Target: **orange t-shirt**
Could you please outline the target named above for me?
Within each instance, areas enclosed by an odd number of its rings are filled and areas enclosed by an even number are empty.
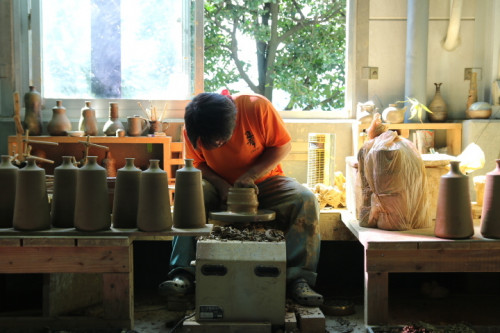
[[[215,172],[231,184],[232,184],[251,167],[267,147],[279,147],[291,141],[291,137],[284,125],[283,121],[269,100],[259,95],[241,94],[232,97],[237,109],[236,124],[232,136],[229,141],[219,148],[206,151],[200,143],[196,151],[187,137],[186,131],[184,131],[187,158],[193,158],[195,168],[204,162]],[[281,164],[279,164],[264,176],[254,182],[258,183],[268,178],[277,175],[284,175]]]

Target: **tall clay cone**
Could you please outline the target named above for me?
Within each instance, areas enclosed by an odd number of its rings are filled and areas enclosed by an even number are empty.
[[[46,187],[45,170],[37,166],[34,158],[28,158],[26,166],[19,170],[16,192],[15,204],[13,222],[14,229],[26,231],[44,230],[50,228],[50,209]]]
[[[134,162],[135,158],[126,158],[126,165],[122,168],[118,169],[116,179],[115,189],[113,202],[112,219],[113,228],[137,228],[137,218],[141,170],[135,167]]]
[[[62,164],[54,169],[54,186],[52,202],[51,221],[53,227],[64,228],[74,228],[74,219],[76,196],[77,177],[78,169],[72,162],[74,156],[63,156]]]
[[[185,159],[185,166],[176,172],[175,193],[173,220],[173,226],[180,229],[203,228],[206,223],[206,217],[203,192],[201,171],[193,166],[193,159]]]
[[[496,159],[496,168],[492,171],[486,174],[485,187],[484,191],[483,204],[481,219],[481,228],[480,230],[482,235],[487,238],[500,238],[500,159]]]
[[[451,168],[449,172],[441,177],[438,197],[437,212],[435,226],[435,234],[437,237],[451,239],[463,239],[471,237],[474,233],[473,221],[469,191],[469,178],[461,172],[459,167],[460,161],[450,161]]]
[[[137,228],[142,231],[153,232],[170,230],[172,226],[172,218],[169,194],[167,173],[159,167],[159,160],[150,160],[150,164],[149,168],[141,173],[140,181],[139,200],[137,219]]]
[[[0,172],[0,228],[11,228],[13,225],[13,218],[15,199],[16,187],[18,176],[18,171],[20,170],[11,163],[11,157],[8,155],[1,155]]]
[[[106,170],[97,163],[97,156],[88,156],[86,164],[77,171],[77,188],[75,208],[74,223],[75,228],[81,231],[97,231],[110,229],[111,223],[107,182]]]

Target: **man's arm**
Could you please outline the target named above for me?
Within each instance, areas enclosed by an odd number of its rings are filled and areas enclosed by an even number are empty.
[[[291,142],[290,142],[278,147],[267,147],[263,153],[258,159],[250,168],[247,172],[238,178],[235,182],[234,187],[254,187],[257,191],[257,187],[255,184],[255,180],[259,179],[265,175],[284,159],[287,156],[291,149]]]

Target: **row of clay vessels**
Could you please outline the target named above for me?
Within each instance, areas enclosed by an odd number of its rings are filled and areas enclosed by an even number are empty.
[[[37,166],[34,158],[28,158],[27,165],[21,169],[12,165],[8,155],[2,155],[2,162],[0,166],[0,182],[2,186],[0,193],[0,227],[26,231],[45,230],[52,227],[61,228],[76,228],[77,230],[90,232],[110,229],[111,225],[115,228],[137,228],[142,231],[155,232],[169,230],[173,227],[180,229],[203,228],[206,222],[201,179],[201,171],[192,166],[192,160],[186,160],[186,166],[176,172],[176,198],[174,205],[173,222],[169,194],[167,173],[159,167],[159,160],[150,160],[149,169],[142,171],[134,166],[134,158],[126,158],[126,165],[117,172],[112,214],[110,212],[106,170],[98,164],[96,156],[89,156],[85,165],[78,169],[72,162],[73,156],[63,156],[63,163],[54,169],[54,183],[52,205],[49,205],[46,187],[45,170]]]
[[[469,191],[469,178],[461,172],[459,165],[460,161],[450,161],[451,168],[449,172],[441,177],[438,198],[436,221],[434,233],[437,237],[451,239],[465,239],[474,236],[474,229]],[[496,239],[500,238],[500,193],[500,159],[496,159],[496,168],[492,171],[486,174],[486,179],[481,220],[480,232],[483,237]]]
[[[29,130],[30,135],[37,136],[42,135],[42,120],[41,116],[42,104],[42,99],[41,95],[34,86],[30,86],[29,91],[24,95],[25,113],[25,117],[23,123],[24,128]],[[52,110],[52,117],[47,126],[48,133],[52,136],[65,136],[73,129],[70,121],[66,114],[66,108],[62,105],[62,101],[58,100]],[[84,132],[84,135],[97,136],[98,132],[98,126],[95,109],[92,108],[90,101],[86,101],[84,106],[81,110],[81,114],[78,126],[78,130]],[[109,102],[109,117],[103,127],[103,133],[107,136],[116,136],[118,131],[125,131],[124,125],[119,119],[119,114],[118,103],[114,102]],[[149,124],[147,119],[140,117],[142,125],[138,130],[134,130],[131,134],[132,129],[129,129],[129,135],[136,136],[142,135],[151,128],[150,133],[154,135],[154,131],[161,131],[161,123],[156,121]],[[129,117],[136,118],[139,116]]]

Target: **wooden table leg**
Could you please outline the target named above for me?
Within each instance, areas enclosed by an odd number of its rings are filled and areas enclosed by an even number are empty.
[[[365,310],[365,323],[368,325],[387,324],[388,320],[388,272],[365,272],[364,302]]]

